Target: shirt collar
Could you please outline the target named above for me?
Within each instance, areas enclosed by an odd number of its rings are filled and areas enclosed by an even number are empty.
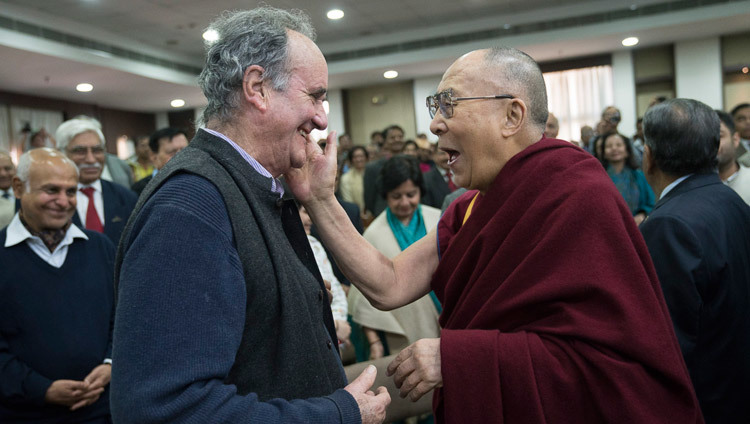
[[[79,190],[83,188],[90,187],[94,188],[95,192],[99,192],[100,193],[102,192],[102,188],[101,179],[97,179],[97,180],[90,184],[85,185],[80,183],[79,181],[78,186]]]
[[[261,175],[271,179],[271,191],[278,194],[281,198],[284,193],[284,188],[280,181],[272,176],[259,162],[238,145],[222,133],[206,128],[200,128],[203,130],[211,134],[224,140],[241,155],[246,162]]]
[[[665,197],[668,193],[669,192],[680,183],[689,177],[693,175],[692,173],[681,177],[677,179],[671,183],[663,190],[661,194],[660,199]]]
[[[4,247],[10,247],[21,243],[28,239],[36,239],[40,241],[39,237],[32,236],[31,234],[22,223],[20,219],[19,213],[16,213],[7,228],[7,232]],[[71,224],[65,236],[58,247],[71,244],[74,238],[80,238],[88,240],[88,237],[75,224]]]
[[[726,184],[733,182],[737,177],[738,176],[741,169],[742,165],[741,165],[735,161],[735,164],[736,162],[738,166],[737,171],[727,178],[726,181],[722,181]]]

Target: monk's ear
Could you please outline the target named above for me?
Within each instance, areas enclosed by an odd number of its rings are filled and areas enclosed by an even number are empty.
[[[503,124],[502,133],[506,138],[515,134],[520,131],[527,118],[528,109],[522,99],[515,98],[507,101],[507,105],[503,110],[505,114],[505,119]]]
[[[243,99],[252,106],[261,111],[265,111],[268,107],[268,102],[269,88],[265,78],[265,71],[263,67],[256,65],[252,65],[246,68],[243,76],[242,89]]]

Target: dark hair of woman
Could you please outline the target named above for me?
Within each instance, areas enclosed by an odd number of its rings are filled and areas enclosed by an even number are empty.
[[[381,170],[379,177],[380,194],[385,199],[389,192],[399,187],[400,185],[409,180],[420,189],[420,195],[424,195],[425,189],[423,176],[416,158],[406,155],[401,154],[392,157],[385,162]]]
[[[356,145],[349,150],[347,154],[347,161],[352,162],[354,154],[357,150],[361,150],[364,153],[366,160],[369,160],[369,154],[367,150],[364,146],[358,145]]]
[[[634,157],[632,144],[631,140],[627,137],[618,133],[612,132],[603,135],[601,145],[601,154],[600,161],[606,170],[609,164],[604,155],[605,150],[606,142],[608,138],[614,136],[618,136],[622,139],[626,149],[627,155],[625,162],[625,166],[631,169],[638,169],[639,167],[635,157]]]

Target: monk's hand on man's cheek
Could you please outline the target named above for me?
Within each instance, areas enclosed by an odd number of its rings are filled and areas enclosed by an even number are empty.
[[[442,387],[441,361],[440,354],[440,338],[422,339],[409,346],[400,352],[387,368],[387,375],[393,376],[395,384],[400,390],[400,395],[403,399],[407,397],[413,401],[417,401],[424,395],[436,387]]]
[[[307,207],[310,201],[333,196],[337,166],[336,132],[331,132],[326,139],[326,147],[323,151],[313,139],[312,135],[308,134],[306,144],[306,163],[300,168],[292,168],[285,175],[286,181],[298,201]]]

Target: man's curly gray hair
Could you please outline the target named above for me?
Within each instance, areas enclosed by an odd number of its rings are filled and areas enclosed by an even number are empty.
[[[199,77],[199,84],[208,101],[202,119],[204,125],[211,120],[226,122],[232,118],[234,111],[239,105],[239,98],[245,70],[252,65],[258,65],[265,70],[263,76],[271,81],[273,89],[280,91],[285,90],[290,76],[288,66],[288,43],[287,30],[295,31],[315,40],[315,31],[308,16],[300,10],[287,11],[267,6],[263,6],[249,11],[226,11],[210,25],[208,29],[217,31],[219,39],[212,43],[207,41],[207,54],[205,66]]]

